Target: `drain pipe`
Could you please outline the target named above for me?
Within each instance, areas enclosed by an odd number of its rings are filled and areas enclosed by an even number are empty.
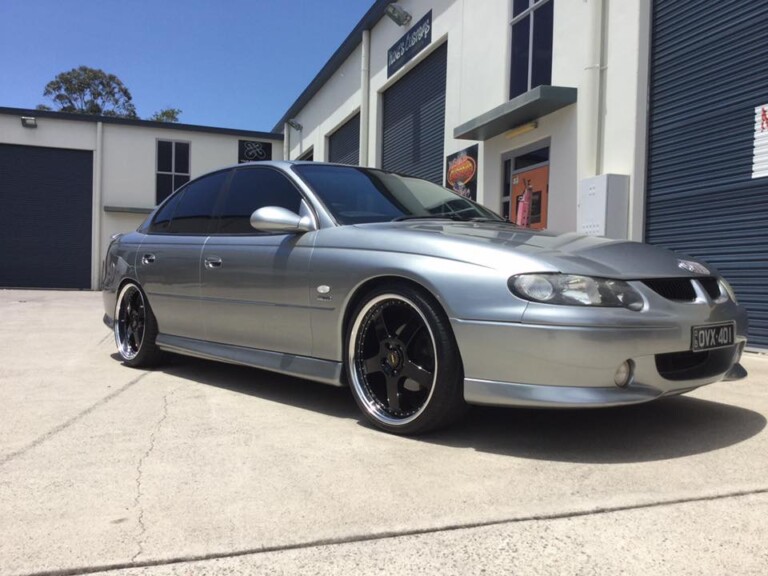
[[[360,140],[359,147],[360,165],[365,167],[369,166],[369,123],[370,101],[370,30],[363,30],[362,34],[361,59],[361,97],[360,120]]]
[[[603,11],[604,0],[588,0],[590,4],[587,29],[584,33],[586,37],[591,39],[590,44],[588,65],[584,69],[581,85],[579,89],[579,102],[578,106],[581,111],[578,116],[579,153],[581,157],[579,173],[579,179],[587,178],[597,175],[602,163],[600,157],[601,138],[599,134],[603,124],[601,116],[602,108],[601,80],[602,74],[602,51],[604,42]]]
[[[91,289],[96,290],[101,289],[100,282],[102,277],[101,268],[103,264],[102,253],[102,220],[104,217],[103,206],[103,124],[100,120],[96,125],[96,137],[94,159],[93,176],[94,180],[93,185],[92,216],[92,266]]]
[[[606,84],[608,27],[609,21],[609,5],[607,0],[600,0],[600,33],[598,81],[597,124],[596,163],[596,173],[601,175],[604,171],[605,131]]]
[[[283,160],[290,160],[290,127],[288,123],[284,123],[284,128],[283,132],[284,136],[283,145]]]

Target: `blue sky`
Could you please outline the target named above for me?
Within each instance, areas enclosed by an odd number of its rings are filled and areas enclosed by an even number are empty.
[[[61,72],[82,65],[99,68],[118,76],[131,92],[139,117],[147,117],[163,107],[182,108],[181,123],[270,131],[373,3],[369,0],[0,0],[0,106],[31,108],[46,101],[42,95],[45,84]]]

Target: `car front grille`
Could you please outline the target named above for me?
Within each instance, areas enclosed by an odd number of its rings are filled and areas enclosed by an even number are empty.
[[[690,279],[686,278],[670,278],[668,279],[654,279],[644,280],[643,283],[650,288],[663,297],[670,300],[686,302],[693,302],[696,298],[696,294]]]
[[[673,381],[680,381],[711,377],[727,372],[733,363],[736,350],[736,345],[730,347],[702,352],[693,352],[689,351],[663,354],[656,354],[655,359],[657,371],[665,379]]]
[[[693,302],[696,298],[696,293],[691,278],[661,278],[659,279],[651,279],[642,281],[644,284],[666,299],[683,302]],[[713,277],[704,277],[694,279],[699,283],[713,301],[717,299],[721,296],[719,284],[717,279]]]
[[[708,294],[710,298],[714,300],[718,299],[721,295],[720,287],[717,279],[713,277],[706,277],[704,278],[698,278],[697,280]]]

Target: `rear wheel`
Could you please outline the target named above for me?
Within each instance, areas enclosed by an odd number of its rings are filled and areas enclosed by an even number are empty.
[[[396,285],[373,291],[358,305],[352,316],[347,336],[347,372],[354,397],[367,419],[380,429],[399,434],[416,434],[426,432],[449,424],[463,413],[465,406],[463,399],[463,373],[458,349],[447,319],[440,308],[429,298],[410,286]]]
[[[123,286],[118,295],[115,312],[114,331],[115,339],[119,355],[125,364],[134,367],[148,367],[156,364],[162,359],[162,353],[156,345],[157,327],[156,321],[148,302],[140,288],[135,283],[128,283]]]

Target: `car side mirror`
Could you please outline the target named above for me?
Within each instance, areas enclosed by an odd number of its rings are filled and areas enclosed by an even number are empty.
[[[297,233],[303,233],[311,231],[315,229],[312,220],[309,216],[301,216],[291,211],[281,207],[273,206],[261,207],[252,213],[250,223],[253,228],[262,232]]]

